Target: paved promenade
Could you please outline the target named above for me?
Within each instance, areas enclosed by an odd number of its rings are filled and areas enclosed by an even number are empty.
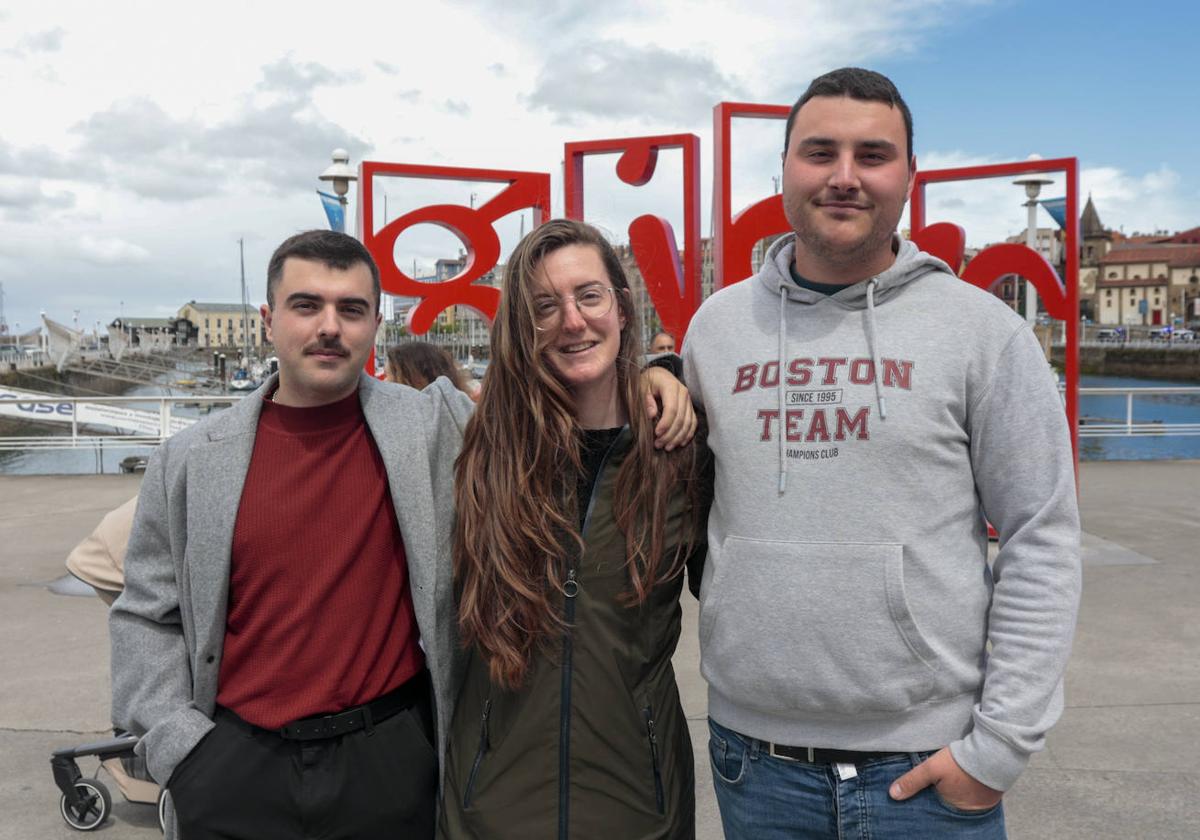
[[[1200,838],[1200,461],[1086,463],[1081,468],[1085,559],[1083,604],[1067,688],[1068,707],[1049,744],[1005,799],[1011,838]],[[78,838],[61,820],[49,765],[50,751],[102,737],[109,724],[108,644],[104,605],[96,597],[71,597],[51,593],[47,584],[63,575],[65,553],[95,526],[102,514],[135,494],[140,478],[124,476],[63,477],[0,477],[0,786],[0,838]],[[676,666],[697,752],[699,838],[721,838],[706,757],[705,692],[698,670],[694,600],[685,603],[685,628]],[[153,808],[117,802],[111,819],[96,835],[113,840],[148,840],[159,836]],[[94,771],[94,761],[84,760],[85,775]]]

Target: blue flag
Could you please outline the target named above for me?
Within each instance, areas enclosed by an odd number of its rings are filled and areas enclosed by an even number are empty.
[[[1066,197],[1046,199],[1039,202],[1042,206],[1062,229],[1066,229]]]
[[[317,190],[329,222],[330,229],[339,232],[345,232],[345,210],[338,197],[324,192],[320,190]]]

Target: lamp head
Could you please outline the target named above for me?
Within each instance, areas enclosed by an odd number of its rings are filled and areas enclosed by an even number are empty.
[[[319,180],[330,182],[335,193],[339,196],[345,196],[348,192],[350,182],[358,180],[354,170],[350,167],[348,152],[344,149],[338,148],[333,151],[332,156],[333,163],[318,176]]]
[[[1053,179],[1044,177],[1039,175],[1030,175],[1015,180],[1012,184],[1024,186],[1027,198],[1032,201],[1039,195],[1042,186],[1053,183]]]

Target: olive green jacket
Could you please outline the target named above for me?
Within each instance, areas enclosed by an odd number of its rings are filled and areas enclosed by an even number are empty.
[[[619,597],[630,590],[624,538],[614,522],[612,496],[619,465],[629,450],[631,437],[626,429],[611,447],[597,478],[583,526],[583,556],[568,565],[578,586],[575,598],[563,597],[563,614],[572,627],[550,654],[536,657],[520,690],[503,692],[490,682],[485,662],[473,651],[468,652],[467,669],[451,727],[439,832],[443,838],[618,840],[694,837],[694,765],[688,726],[682,710],[671,660],[680,634],[682,575],[656,586],[643,604],[629,606]],[[671,501],[667,552],[672,552],[694,522],[682,486]],[[702,518],[688,565],[689,580],[697,589],[704,553]]]

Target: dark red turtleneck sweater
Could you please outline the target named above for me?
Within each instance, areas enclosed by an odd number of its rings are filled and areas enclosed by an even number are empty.
[[[264,401],[233,536],[228,613],[217,703],[257,726],[274,729],[296,719],[340,710],[370,701],[401,685],[424,667],[408,578],[406,560],[383,461],[367,426],[357,392],[338,402],[313,408],[295,408]]]

